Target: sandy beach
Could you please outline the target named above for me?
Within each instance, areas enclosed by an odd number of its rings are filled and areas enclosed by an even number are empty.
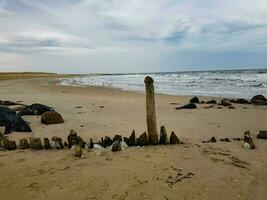
[[[206,103],[193,110],[175,110],[176,106],[185,104],[192,97],[156,94],[156,106],[158,129],[165,124],[168,134],[173,130],[184,144],[174,145],[135,147],[130,147],[120,152],[84,150],[85,158],[74,158],[72,150],[42,150],[38,151],[30,150],[0,151],[0,170],[1,174],[0,199],[6,200],[25,199],[89,199],[160,199],[164,200],[187,199],[203,199],[207,200],[220,199],[234,200],[239,199],[251,199],[264,200],[267,195],[267,145],[266,140],[258,140],[256,136],[260,130],[267,130],[267,106],[261,106],[234,104],[235,110],[223,106],[221,110],[216,106],[205,110]],[[39,137],[43,138],[57,136],[66,141],[70,129],[74,129],[87,143],[91,137],[95,142],[106,135],[111,137],[117,134],[129,137],[134,128],[138,137],[146,130],[145,105],[145,94],[98,87],[83,87],[61,86],[55,76],[50,78],[20,79],[0,81],[1,100],[20,101],[25,104],[40,103],[51,106],[63,116],[65,123],[54,125],[45,125],[40,122],[40,116],[23,116],[31,125],[33,133],[20,133],[14,132],[7,136],[18,142],[20,138]],[[256,146],[256,150],[247,150],[242,147],[243,142],[239,141],[208,143],[202,143],[203,140],[208,140],[214,135],[218,140],[226,137],[230,138],[242,137],[246,130],[250,130]],[[178,170],[184,176],[191,174],[190,178],[186,178],[173,184],[166,182],[177,175]],[[217,99],[210,97],[198,97],[202,100]]]

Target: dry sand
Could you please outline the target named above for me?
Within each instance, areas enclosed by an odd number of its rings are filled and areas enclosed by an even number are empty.
[[[170,200],[183,199],[203,199],[207,200],[220,199],[252,199],[263,200],[267,197],[267,141],[258,140],[255,137],[259,130],[266,130],[267,107],[247,105],[234,105],[237,109],[217,108],[204,109],[202,104],[196,110],[175,110],[176,105],[170,103],[183,104],[191,98],[156,94],[156,106],[158,126],[165,125],[169,134],[172,129],[185,144],[177,145],[137,147],[128,148],[120,152],[113,153],[109,151],[98,152],[85,150],[85,158],[75,158],[72,150],[18,150],[10,152],[0,152],[0,200],[57,199],[154,199]],[[30,136],[43,137],[61,136],[64,142],[70,129],[74,129],[87,141],[92,137],[96,142],[102,136],[120,134],[128,137],[134,128],[138,136],[146,130],[145,117],[145,96],[141,93],[94,87],[77,87],[61,86],[52,78],[39,78],[41,79],[10,80],[0,82],[0,100],[21,101],[26,104],[38,102],[52,106],[65,118],[65,124],[51,125],[47,126],[40,123],[40,117],[34,116],[27,116],[23,118],[30,122],[33,133],[13,133],[8,136],[17,141],[21,138]],[[205,144],[201,143],[202,140],[207,140],[214,136],[218,139],[226,137],[242,137],[245,130],[250,130],[256,146],[256,150],[246,150],[242,148],[242,142],[233,141],[229,143],[220,142]],[[187,178],[172,184],[165,182],[175,178],[180,167],[182,176],[192,172],[191,178]],[[201,100],[211,99],[204,96]]]

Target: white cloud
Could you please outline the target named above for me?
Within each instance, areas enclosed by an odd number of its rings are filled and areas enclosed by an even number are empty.
[[[267,1],[263,0],[219,0],[215,1],[205,0],[201,1],[197,0],[136,0],[130,1],[108,0],[75,0],[60,1],[46,0],[0,0],[0,53],[11,53],[24,56],[33,67],[42,66],[37,62],[37,58],[42,60],[43,64],[52,65],[46,59],[50,55],[59,56],[55,63],[62,66],[66,65],[67,56],[73,55],[73,59],[83,59],[77,63],[85,67],[90,65],[101,66],[106,65],[102,69],[107,69],[106,64],[112,70],[124,66],[131,66],[130,61],[134,63],[133,59],[138,60],[140,65],[147,67],[156,65],[154,61],[146,61],[139,53],[151,52],[148,57],[158,61],[160,56],[165,61],[168,53],[181,52],[208,52],[247,51],[266,51],[267,47]],[[109,60],[120,60],[120,53],[128,61],[121,64]],[[94,60],[88,61],[87,56]],[[4,67],[0,63],[0,69]]]

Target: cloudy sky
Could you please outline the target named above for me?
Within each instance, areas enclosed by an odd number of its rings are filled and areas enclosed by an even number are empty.
[[[200,70],[211,69],[254,68],[267,68],[267,0],[0,0],[0,71],[49,71],[65,73],[112,72],[138,72],[161,71]]]

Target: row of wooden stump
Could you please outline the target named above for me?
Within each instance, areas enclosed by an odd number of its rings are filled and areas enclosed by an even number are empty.
[[[52,136],[52,142],[54,142],[54,148],[59,149],[63,149],[66,147],[70,148],[75,145],[78,145],[82,148],[88,147],[89,148],[94,148],[94,144],[97,144],[105,148],[111,146],[116,141],[120,142],[124,141],[128,146],[145,146],[154,144],[156,143],[150,143],[147,133],[145,132],[136,138],[135,130],[133,130],[129,138],[127,137],[123,137],[120,135],[115,135],[112,139],[108,136],[102,137],[100,141],[96,143],[94,143],[91,137],[88,145],[73,129],[71,129],[67,138],[67,142],[63,142],[60,137]],[[48,138],[44,138],[42,143],[41,138],[32,137],[28,140],[27,138],[23,138],[19,140],[19,144],[17,147],[16,141],[12,140],[5,136],[0,133],[0,150],[5,150],[26,149],[34,149],[38,150],[43,149],[53,149],[53,148]],[[160,136],[157,144],[180,144],[181,142],[174,132],[173,130],[168,141],[168,139],[166,130],[165,126],[161,126],[160,131]]]

